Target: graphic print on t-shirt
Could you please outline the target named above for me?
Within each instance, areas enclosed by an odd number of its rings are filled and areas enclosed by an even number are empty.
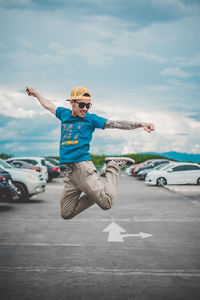
[[[77,122],[79,123],[67,124],[62,124],[62,145],[75,145],[79,143],[79,136],[81,128],[83,124],[83,122]]]

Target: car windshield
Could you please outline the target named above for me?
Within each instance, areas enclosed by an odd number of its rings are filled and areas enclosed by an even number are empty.
[[[45,159],[42,159],[41,162],[42,166],[46,166],[46,162]]]
[[[151,163],[147,165],[150,167],[151,167],[155,168],[158,164],[161,165],[159,164],[160,160],[156,160],[151,162],[149,162]]]
[[[7,169],[13,169],[13,167],[11,165],[4,161],[0,159],[0,165]]]
[[[164,164],[161,164],[155,167],[154,166],[154,170],[159,170],[164,169],[169,166],[167,163],[167,167],[165,163]]]
[[[5,168],[4,170],[1,166],[0,168],[0,172],[4,172],[2,173],[7,172],[6,170],[5,172]]]
[[[53,165],[50,161],[46,161],[46,165],[50,167],[55,167],[55,165]]]
[[[173,167],[175,165],[173,164],[169,164],[171,163],[167,164],[167,166],[163,166],[162,170],[166,170]]]
[[[152,161],[148,161],[147,163],[146,161],[146,165],[148,165],[152,163]]]

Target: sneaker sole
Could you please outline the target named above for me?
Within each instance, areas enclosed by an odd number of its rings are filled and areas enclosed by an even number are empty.
[[[115,160],[119,160],[120,161],[121,160],[126,161],[126,165],[131,165],[135,163],[135,160],[132,159],[127,157],[107,157],[105,160],[106,164],[107,163],[110,161]]]

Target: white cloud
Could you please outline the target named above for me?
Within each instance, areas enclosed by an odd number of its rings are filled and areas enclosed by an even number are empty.
[[[191,153],[195,154],[199,154],[200,152],[200,144],[195,144],[192,149]]]
[[[163,63],[167,61],[167,58],[158,54],[152,53],[149,46],[157,45],[161,40],[155,33],[157,25],[146,27],[136,30],[130,29],[130,24],[113,17],[102,16],[100,17],[95,17],[90,19],[90,23],[81,24],[81,37],[88,37],[85,42],[85,38],[81,43],[81,38],[78,46],[71,51],[85,58],[90,64],[104,65],[108,63],[118,56],[133,56],[140,57],[148,61],[153,61],[159,63]]]
[[[195,92],[195,91],[199,92],[199,85],[195,83],[189,81],[185,82],[183,82],[178,79],[173,78],[172,80],[172,78],[167,80],[168,85],[172,88],[177,88],[177,95],[180,96],[182,90],[183,91],[186,93],[188,93],[189,92],[191,96],[191,92]],[[194,93],[193,96],[194,98]],[[182,98],[182,95],[181,96]]]
[[[135,30],[131,28],[131,22],[125,21],[115,17],[103,15],[101,16],[90,16],[90,18],[81,18],[74,22],[74,18],[70,17],[67,20],[59,16],[45,13],[41,17],[41,12],[27,11],[19,12],[17,16],[10,10],[8,17],[14,19],[17,23],[24,18],[29,22],[33,22],[37,24],[38,30],[43,28],[41,33],[37,33],[37,37],[31,28],[30,35],[22,31],[20,36],[17,32],[13,37],[16,44],[15,51],[4,53],[3,58],[10,61],[15,68],[33,70],[39,66],[44,66],[47,64],[62,64],[66,65],[66,62],[70,60],[73,55],[82,57],[90,64],[101,66],[107,65],[116,58],[122,56],[132,56],[141,57],[146,60],[160,63],[167,62],[166,58],[158,54],[153,52],[153,45],[157,45],[161,42],[162,36],[157,36],[157,29],[158,25],[150,26]],[[35,49],[34,44],[39,42],[41,50]],[[53,40],[48,30],[52,30]]]
[[[190,13],[197,14],[200,10],[200,8],[198,4],[191,1],[184,3],[184,1],[178,0],[164,0],[166,1],[160,0],[151,0],[153,4],[158,5],[166,9],[167,7],[168,9],[170,8],[174,10],[179,11],[179,12],[187,15],[188,14],[192,14]]]
[[[74,5],[70,6],[71,10],[66,19],[66,11],[61,9],[63,1],[60,0],[55,10],[46,10],[43,6],[37,5],[37,10],[13,9],[0,11],[0,19],[8,25],[2,31],[2,37],[0,46],[3,51],[1,72],[2,80],[0,93],[1,109],[1,114],[15,119],[5,118],[8,123],[0,129],[2,140],[6,137],[13,141],[17,140],[18,147],[26,147],[28,152],[31,147],[42,150],[41,144],[55,152],[56,146],[52,142],[60,133],[54,128],[52,116],[41,107],[33,97],[27,97],[24,93],[15,91],[24,88],[20,85],[30,84],[39,89],[49,99],[63,99],[77,83],[85,84],[93,87],[97,94],[102,93],[102,99],[98,102],[99,96],[95,97],[96,102],[92,111],[113,119],[119,119],[141,121],[151,121],[156,123],[156,131],[151,136],[139,129],[132,132],[112,131],[97,132],[96,136],[100,138],[108,154],[116,151],[120,153],[148,151],[161,151],[176,150],[193,152],[198,151],[199,122],[187,118],[186,111],[191,114],[199,109],[199,86],[197,80],[198,70],[194,69],[200,66],[199,45],[199,25],[198,6],[193,2],[190,6],[188,1],[172,0],[163,1],[159,0],[145,1],[150,3],[150,8],[154,4],[152,11],[158,15],[147,22],[144,17],[146,10],[142,16],[142,20],[126,18],[122,15],[97,12],[88,16],[88,10],[81,8],[81,12],[77,9],[78,18],[75,18]],[[11,4],[15,5],[19,4],[29,8],[34,6],[32,2],[27,0],[16,1],[12,0]],[[23,145],[27,135],[29,140],[33,137],[38,140],[34,147],[30,143]],[[169,19],[163,23],[158,12],[166,13]],[[92,147],[99,152],[102,146],[95,142]],[[119,8],[122,3],[109,1],[110,7],[115,4]],[[47,122],[41,131],[39,127],[40,122]],[[43,136],[50,141],[46,143],[42,143]],[[64,101],[54,101],[59,105],[64,105]],[[108,1],[98,0],[98,4],[104,4]],[[92,0],[85,0],[85,3],[93,4]],[[68,86],[66,94],[62,86]],[[77,7],[82,1],[76,0]],[[179,111],[174,113],[168,109]],[[48,133],[47,126],[51,128]],[[54,89],[55,95],[51,93]]]
[[[194,120],[189,118],[183,113],[177,112],[178,113],[157,110],[155,111],[150,111],[146,112],[134,107],[121,108],[121,107],[117,105],[113,108],[105,105],[101,105],[100,109],[107,118],[111,119],[150,122],[154,122],[156,130],[151,134],[146,133],[143,129],[137,129],[132,131],[114,130],[105,130],[103,133],[97,132],[100,137],[106,136],[111,146],[107,145],[109,154],[111,149],[116,151],[117,153],[122,154],[133,152],[150,152],[154,151],[158,152],[173,151],[183,152],[185,151],[190,153],[194,152],[194,146],[197,141],[197,137],[200,136],[200,122]],[[116,148],[112,147],[112,140],[116,139],[121,140]]]
[[[147,89],[149,92],[164,93],[168,92],[170,87],[167,85],[156,85],[152,86],[148,86]]]
[[[0,0],[0,4],[5,4],[10,6],[15,5],[23,6],[26,5],[32,4],[32,0],[5,0],[7,1],[3,0]]]
[[[6,149],[10,152],[22,152],[22,153],[28,150],[28,148],[24,146],[23,146],[19,143],[15,142],[17,143],[7,143],[4,145],[5,149]]]
[[[161,74],[164,75],[175,77],[184,78],[188,78],[192,76],[190,73],[182,70],[178,67],[174,67],[176,68],[166,68],[161,71]]]
[[[96,113],[109,119],[133,121],[154,122],[156,130],[151,134],[146,133],[142,128],[130,131],[116,130],[118,129],[97,130],[94,135],[94,139],[90,152],[102,154],[102,150],[106,154],[122,154],[138,152],[154,152],[176,151],[183,152],[198,153],[199,149],[198,137],[200,136],[200,122],[187,117],[186,113],[163,111],[157,109],[145,111],[144,107],[136,107],[134,104],[130,105],[120,105],[116,103],[115,106],[108,105],[106,99],[102,102],[97,102],[91,112]],[[6,141],[3,150],[12,152],[15,151],[26,153],[41,152],[41,155],[49,154],[57,155],[59,146],[60,126],[58,121],[40,106],[35,103],[36,99],[26,96],[22,93],[18,92],[9,92],[5,97],[5,92],[1,91],[0,95],[4,94],[4,98],[0,98],[4,108],[1,113],[6,116],[14,117],[14,119],[9,120],[7,124],[3,125],[0,129],[1,140]],[[33,115],[27,113],[32,110]],[[7,106],[4,106],[5,102]]]
[[[25,94],[18,92],[12,92],[4,90],[0,90],[1,111],[1,114],[3,114],[7,116],[18,118],[33,118],[36,113],[34,110],[29,108],[30,105],[27,104],[27,99],[25,99]],[[25,108],[26,106],[26,110]]]
[[[26,119],[31,119],[36,117],[39,115],[45,115],[49,114],[49,112],[45,110],[43,110],[37,99],[33,97],[28,97],[28,96],[25,92],[9,91],[5,89],[0,89],[1,114],[19,119],[21,118]],[[53,101],[58,105],[64,105],[62,101],[56,100],[58,101]],[[47,97],[48,99],[48,94]]]
[[[188,57],[176,57],[174,60],[178,62],[181,65],[179,66],[188,67],[196,67],[200,66],[200,55],[196,55],[198,56]]]

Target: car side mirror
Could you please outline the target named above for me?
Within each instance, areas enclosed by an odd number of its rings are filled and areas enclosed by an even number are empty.
[[[173,169],[169,169],[169,170],[166,171],[168,172],[173,172]]]

